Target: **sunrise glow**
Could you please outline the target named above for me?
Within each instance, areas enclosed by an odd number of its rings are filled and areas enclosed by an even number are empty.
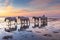
[[[44,1],[44,0],[42,0],[42,1],[41,0],[27,0],[25,1],[25,0],[5,0],[5,1],[4,0],[1,0],[1,4],[0,4],[0,16],[40,16],[44,14],[50,17],[59,17],[60,14],[60,3],[57,3],[59,0],[58,0],[55,2],[55,1],[50,0],[48,1],[48,0],[46,0]],[[41,1],[41,2],[40,1]],[[49,4],[50,3],[50,4]],[[51,4],[52,3],[52,4]],[[3,5],[3,6],[2,6]]]

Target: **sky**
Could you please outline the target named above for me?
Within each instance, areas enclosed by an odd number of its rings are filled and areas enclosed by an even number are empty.
[[[0,16],[40,16],[45,15],[49,17],[60,17],[60,0],[0,0]]]

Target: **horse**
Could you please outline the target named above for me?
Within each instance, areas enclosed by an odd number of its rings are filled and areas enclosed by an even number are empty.
[[[9,20],[9,22],[13,21],[17,22],[17,21],[16,17],[6,17],[4,21]]]
[[[28,17],[21,16],[23,17],[18,16],[18,20],[19,18],[22,24],[22,21],[26,22],[25,21],[28,23],[28,21],[30,26],[30,21]]]
[[[37,17],[34,16],[33,15],[32,20],[33,18],[36,23],[36,19],[39,23],[39,17]]]
[[[6,17],[4,21],[9,20],[8,22],[8,26],[10,26],[9,29],[6,29],[5,27],[5,31],[9,32],[17,29],[17,24],[16,26],[14,22],[15,28],[11,28],[11,21],[13,21],[17,22],[17,21],[16,17]],[[9,23],[10,23],[10,24],[9,25]]]
[[[29,28],[30,22],[29,18],[27,17],[21,16],[23,17],[18,16],[18,20],[19,18],[21,22],[21,26],[20,31],[21,29],[25,29]],[[26,24],[28,25],[25,25],[25,21],[26,21]],[[24,22],[24,23],[22,22],[23,20]],[[24,25],[24,26],[23,27],[23,25]]]

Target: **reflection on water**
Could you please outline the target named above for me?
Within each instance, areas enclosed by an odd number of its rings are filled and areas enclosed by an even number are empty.
[[[18,24],[20,25],[20,29],[18,29],[17,29],[17,25],[14,25],[14,28],[11,24],[8,26],[8,30],[6,27],[5,30],[7,32],[9,32],[17,30],[20,31],[18,30],[22,31],[23,30],[29,29],[30,25],[26,23],[21,23],[23,24]],[[38,25],[41,23],[33,23],[34,26],[30,26],[33,28],[37,28],[35,27],[41,28],[46,26],[48,26],[44,24]],[[11,26],[12,26],[12,27],[11,28]]]
[[[9,36],[5,36],[1,39],[6,40],[12,39],[10,40],[12,40],[13,36],[11,35],[7,35]]]
[[[5,30],[7,32],[16,31],[17,30],[17,26],[13,27],[15,28],[11,27],[13,28],[9,27],[8,30],[6,27]]]
[[[0,27],[1,29],[0,29],[0,40],[40,40],[41,39],[41,40],[60,40],[60,20],[57,21],[48,22],[48,25],[46,26],[43,25],[43,26],[41,26],[41,24],[40,23],[37,23],[35,24],[35,23],[30,23],[30,25],[23,24],[22,26],[20,23],[19,24],[16,24],[14,25],[14,23],[13,22],[11,22],[11,26],[8,26],[8,23],[7,22],[0,22],[0,25],[1,27]],[[42,27],[43,27],[43,28]],[[57,37],[57,38],[56,37]]]
[[[29,26],[28,25],[24,25],[20,27],[21,28],[17,30],[19,31],[22,31],[29,28]]]
[[[33,27],[34,28],[39,27],[39,23],[36,24],[36,22]]]

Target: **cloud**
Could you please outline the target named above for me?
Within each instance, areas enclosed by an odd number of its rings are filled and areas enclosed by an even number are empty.
[[[57,9],[50,10],[48,9],[43,10],[39,9],[36,9],[32,11],[25,9],[17,9],[11,6],[7,6],[9,7],[1,8],[0,9],[0,16],[42,16],[44,14],[51,17],[51,16],[53,17],[57,16],[58,18],[60,14],[60,8],[59,10]]]
[[[6,7],[10,5],[12,5],[13,1],[14,0],[5,0],[5,5]]]
[[[37,10],[34,12],[32,13],[35,13],[35,17],[36,15],[39,16],[44,15],[44,14],[48,16],[49,17],[50,16],[51,17],[55,17],[55,16],[59,17],[60,13],[60,10],[56,10],[58,9],[54,10]]]
[[[60,0],[33,0],[28,3],[30,6],[30,7],[34,8],[39,8],[37,9],[42,8],[47,8],[51,6],[55,6],[60,5]]]
[[[34,4],[38,4],[36,5],[45,4],[51,1],[52,0],[33,0],[29,3]]]
[[[60,4],[55,5],[51,6],[48,8],[56,9],[60,9]]]
[[[51,2],[53,0],[31,0],[33,1],[29,2],[30,5],[37,6],[44,6]]]
[[[12,6],[8,6],[6,7],[2,8],[4,7],[0,8],[0,16],[29,16],[29,11],[25,9],[17,9]]]
[[[41,15],[46,14],[46,15],[51,17],[52,16],[57,16],[57,18],[60,14],[60,0],[33,0],[28,4],[33,7],[31,8],[33,9],[35,7],[34,11],[31,12],[31,14],[35,15],[36,17],[36,15],[40,16]]]
[[[27,10],[27,9],[21,9],[19,8],[19,9],[14,8],[14,7],[9,5],[10,2],[8,2],[8,0],[6,0],[6,5],[8,6],[3,8],[0,8],[0,16],[40,16],[44,14],[51,17],[52,16],[53,17],[54,16],[54,17],[56,16],[59,17],[60,14],[60,4],[56,4],[56,5],[51,5],[47,7],[47,6],[46,7],[44,6],[42,8],[37,8],[40,7],[41,5],[48,5],[48,3],[50,3],[52,0],[34,0],[29,3],[30,5],[33,5],[33,7],[38,6],[36,9],[33,10],[32,9]],[[34,6],[34,5],[36,5]],[[32,10],[32,11],[31,10]]]
[[[9,0],[5,0],[5,6],[8,6],[9,4]]]

